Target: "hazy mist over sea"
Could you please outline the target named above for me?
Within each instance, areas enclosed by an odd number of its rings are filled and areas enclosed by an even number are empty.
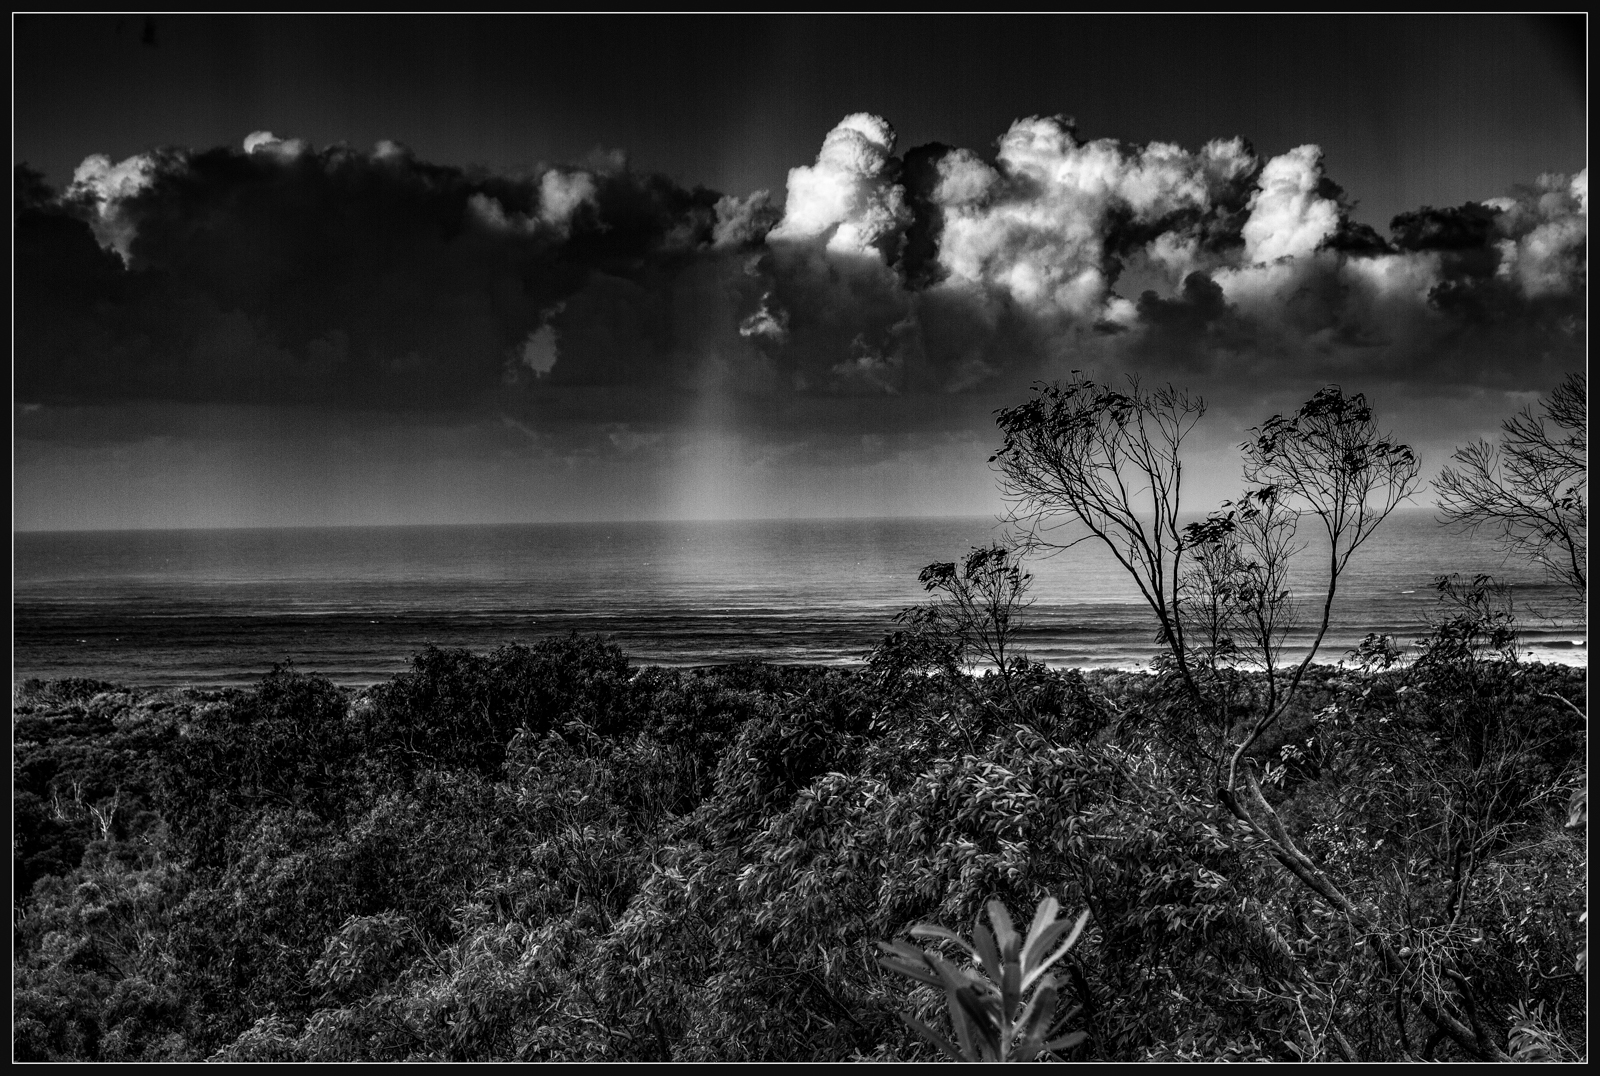
[[[895,612],[924,598],[916,574],[928,562],[951,559],[1000,535],[993,518],[683,522],[489,526],[105,532],[16,535],[15,674],[18,678],[85,676],[143,685],[248,684],[281,660],[351,685],[387,679],[427,645],[485,648],[573,631],[602,633],[644,664],[695,665],[740,661],[855,663],[890,629]],[[1440,612],[1431,583],[1440,572],[1492,573],[1513,584],[1529,659],[1586,663],[1581,612],[1561,607],[1558,594],[1522,563],[1506,562],[1489,543],[1440,527],[1424,512],[1393,516],[1353,559],[1320,660],[1335,661],[1368,632],[1387,632],[1409,645]],[[1126,577],[1098,545],[1087,543],[1055,556],[1030,559],[1035,603],[1023,616],[1023,645],[1031,658],[1059,667],[1143,668],[1155,651],[1153,618]],[[1299,594],[1310,596],[1320,584],[1314,549],[1304,555]]]

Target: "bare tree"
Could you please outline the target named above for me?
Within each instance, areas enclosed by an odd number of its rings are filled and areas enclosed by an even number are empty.
[[[1247,751],[1287,709],[1327,634],[1340,578],[1354,553],[1418,483],[1420,464],[1410,448],[1381,433],[1363,396],[1327,387],[1292,414],[1273,416],[1244,444],[1245,477],[1257,487],[1240,502],[1200,523],[1180,527],[1182,441],[1204,411],[1204,403],[1174,389],[1121,392],[1078,377],[1064,384],[1039,387],[1030,402],[999,413],[1005,444],[993,458],[1017,520],[1029,523],[1032,541],[1061,549],[1093,537],[1104,543],[1133,579],[1156,617],[1181,679],[1204,714],[1218,712],[1204,675],[1228,657],[1248,653],[1266,669],[1266,698],[1236,730],[1219,723],[1229,758],[1216,791],[1219,802],[1281,866],[1340,913],[1372,950],[1388,979],[1403,983],[1407,966],[1371,908],[1354,902],[1330,876],[1299,848],[1263,794],[1252,768],[1240,765]],[[1294,539],[1300,524],[1309,517],[1327,539],[1326,574],[1316,628],[1306,654],[1279,682],[1279,655],[1297,608],[1287,583],[1287,563],[1309,546]],[[1507,1056],[1480,1024],[1468,999],[1465,1015],[1444,996],[1424,994],[1416,1004],[1437,1029],[1477,1059],[1505,1060]],[[1059,541],[1060,527],[1078,523],[1083,531]]]
[[[1504,422],[1497,445],[1480,439],[1454,452],[1455,466],[1446,466],[1434,483],[1445,522],[1459,524],[1473,531],[1488,527],[1504,551],[1523,556],[1542,566],[1552,578],[1572,588],[1580,598],[1586,594],[1586,491],[1587,487],[1586,374],[1570,372],[1536,411],[1530,406]]]
[[[1228,683],[1227,674],[1239,664],[1265,673],[1264,707],[1269,712],[1276,709],[1279,697],[1281,653],[1288,634],[1297,622],[1298,607],[1288,583],[1288,569],[1293,557],[1305,548],[1294,539],[1300,512],[1285,506],[1276,487],[1267,486],[1244,495],[1237,503],[1227,502],[1204,521],[1188,524],[1182,532],[1192,560],[1180,579],[1180,615],[1191,625],[1185,633],[1212,682]]]
[[[1329,630],[1337,586],[1353,554],[1417,484],[1419,462],[1408,447],[1381,433],[1363,395],[1325,387],[1291,415],[1276,415],[1256,429],[1243,447],[1245,476],[1256,490],[1201,523],[1182,524],[1182,442],[1204,412],[1204,402],[1169,386],[1148,393],[1131,377],[1127,393],[1076,375],[1068,382],[1038,387],[1032,399],[997,416],[1006,441],[994,457],[1014,516],[1036,545],[1063,550],[1091,538],[1101,541],[1132,578],[1160,625],[1160,636],[1188,693],[1202,713],[1213,717],[1229,751],[1225,788],[1235,788],[1239,763],[1250,746],[1286,711]],[[1319,523],[1329,547],[1319,620],[1304,658],[1280,678],[1279,656],[1298,609],[1287,583],[1289,562],[1306,547],[1294,538],[1305,515]],[[1245,660],[1265,671],[1265,700],[1241,735],[1228,728],[1225,702],[1215,690],[1219,665]]]
[[[1023,525],[1027,541],[1036,546],[1061,550],[1094,538],[1104,544],[1132,579],[1159,622],[1163,640],[1169,641],[1181,676],[1197,699],[1203,698],[1190,664],[1179,607],[1184,538],[1179,524],[1182,478],[1181,443],[1205,411],[1204,401],[1168,386],[1147,393],[1132,376],[1127,393],[1076,374],[1068,382],[1037,386],[1032,400],[999,413],[997,420],[1006,440],[990,462],[998,465],[1002,491],[1012,503],[1012,521]],[[1085,532],[1072,534],[1061,529],[1080,523]]]
[[[1248,748],[1284,713],[1327,634],[1339,581],[1351,558],[1389,514],[1416,489],[1421,464],[1410,448],[1379,432],[1374,414],[1362,394],[1347,395],[1332,385],[1318,392],[1291,416],[1277,415],[1253,431],[1255,438],[1244,444],[1246,480],[1272,492],[1265,503],[1283,502],[1296,517],[1287,529],[1292,535],[1301,513],[1316,519],[1328,543],[1326,577],[1319,622],[1310,646],[1280,695],[1276,688],[1275,666],[1268,664],[1270,702],[1235,748],[1228,769],[1226,789],[1236,788],[1238,766]],[[1261,651],[1270,657],[1275,652],[1270,636],[1258,640]],[[1279,537],[1277,551],[1285,556],[1294,551]],[[1272,549],[1262,547],[1270,565]]]

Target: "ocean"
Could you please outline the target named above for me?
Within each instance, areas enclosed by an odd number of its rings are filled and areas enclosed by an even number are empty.
[[[386,680],[427,645],[484,649],[573,631],[601,633],[641,664],[696,666],[749,659],[788,663],[857,663],[890,630],[895,612],[925,598],[916,574],[932,560],[953,560],[1001,533],[992,518],[590,523],[584,524],[34,533],[14,534],[13,678],[89,677],[141,686],[250,684],[280,661],[352,686]],[[1530,659],[1586,665],[1585,621],[1532,568],[1498,554],[1491,543],[1441,527],[1425,512],[1392,516],[1352,561],[1320,660],[1334,661],[1369,632],[1385,632],[1408,644],[1440,613],[1432,582],[1442,572],[1490,573],[1510,582],[1524,621],[1524,655]],[[1105,550],[1087,543],[1052,557],[1031,559],[1033,605],[1021,616],[1021,646],[1030,657],[1056,667],[1143,668],[1156,652],[1153,617]],[[1301,582],[1319,583],[1314,569]]]

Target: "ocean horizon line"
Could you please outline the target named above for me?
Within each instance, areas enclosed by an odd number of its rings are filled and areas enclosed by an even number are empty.
[[[144,534],[281,531],[429,529],[512,527],[566,527],[667,524],[770,523],[798,524],[802,523],[932,521],[970,521],[990,519],[999,524],[1003,519],[984,513],[928,513],[916,514],[860,516],[772,516],[678,517],[544,520],[473,521],[365,523],[250,524],[210,526],[150,526],[107,528],[41,528],[13,527],[13,538],[23,535]]]
[[[156,526],[64,528],[13,527],[13,540],[21,536],[210,533],[278,531],[323,531],[527,527],[568,527],[671,524],[792,523],[867,523],[992,520],[997,526],[1007,521],[998,514],[965,512],[886,515],[669,517],[586,519],[471,521],[352,522],[345,523],[231,524],[212,526]],[[1437,506],[1403,505],[1394,508],[1393,515],[1416,518],[1424,513],[1437,512]],[[1202,518],[1219,506],[1183,512],[1184,517]],[[1441,527],[1452,525],[1440,520]]]

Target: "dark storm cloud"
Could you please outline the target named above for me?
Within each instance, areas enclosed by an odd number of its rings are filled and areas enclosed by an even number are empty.
[[[895,131],[882,118],[859,112],[836,125],[813,163],[791,169],[782,206],[764,193],[727,197],[627,170],[619,159],[508,176],[428,165],[392,142],[365,153],[252,134],[242,149],[151,153],[119,163],[90,157],[60,198],[18,173],[15,396],[22,405],[107,405],[136,400],[478,416],[569,445],[617,445],[654,428],[719,427],[781,438],[803,430],[849,436],[987,427],[990,411],[1038,378],[1080,367],[1257,387],[1322,379],[1542,389],[1583,359],[1587,175],[1547,177],[1502,199],[1399,215],[1386,237],[1357,222],[1314,145],[1265,159],[1239,138],[1198,148],[1081,139],[1069,120],[1039,116],[1015,122],[991,156],[937,144],[897,154]]]
[[[316,152],[298,144],[253,135],[245,149],[154,155],[113,166],[100,158],[86,161],[61,205],[24,208],[18,218],[19,320],[18,398],[28,401],[92,401],[134,397],[238,403],[311,403],[350,407],[460,407],[499,390],[522,345],[561,301],[604,273],[636,274],[649,260],[666,261],[712,241],[716,196],[681,190],[653,177],[553,169],[529,178],[478,176],[422,164],[391,143],[368,155],[339,148]]]
[[[1328,198],[1314,182],[1321,165],[1304,156],[1274,192],[1267,182],[1255,199],[1251,221],[1272,225],[1246,246],[1244,256],[1185,278],[1180,294],[1168,298],[1145,292],[1127,345],[1130,357],[1145,366],[1176,360],[1181,368],[1205,370],[1242,385],[1253,379],[1372,380],[1431,387],[1543,390],[1584,360],[1587,175],[1542,177],[1539,183],[1504,197],[1442,210],[1427,208],[1395,217],[1387,239],[1349,220],[1339,200]]]

